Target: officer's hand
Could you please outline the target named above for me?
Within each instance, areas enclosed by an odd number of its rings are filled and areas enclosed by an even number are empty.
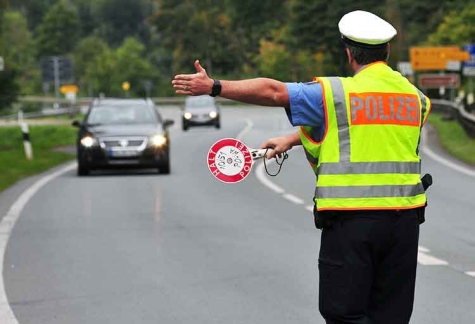
[[[267,152],[266,158],[268,159],[275,158],[276,156],[280,158],[282,154],[291,149],[292,145],[288,137],[283,136],[281,137],[277,137],[268,139],[268,140],[261,144],[260,148],[263,149],[270,148],[268,149],[272,149]]]
[[[210,94],[214,83],[213,79],[209,78],[207,74],[205,69],[200,65],[199,60],[196,60],[194,64],[197,73],[193,74],[180,74],[175,76],[172,84],[176,91],[175,92],[176,94],[185,95],[191,95],[193,96]]]

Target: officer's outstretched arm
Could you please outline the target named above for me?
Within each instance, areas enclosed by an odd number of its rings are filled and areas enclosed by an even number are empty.
[[[241,102],[265,106],[271,106],[289,108],[289,98],[287,88],[284,83],[277,80],[266,78],[257,78],[253,79],[241,80],[237,81],[221,80],[221,91],[220,96],[229,99]],[[214,80],[209,77],[197,59],[195,63],[196,74],[180,74],[175,76],[172,82],[176,94],[197,96],[195,95],[200,95],[211,94]]]

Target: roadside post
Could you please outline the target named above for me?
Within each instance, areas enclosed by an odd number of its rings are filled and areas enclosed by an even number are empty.
[[[29,160],[33,160],[33,152],[29,134],[29,128],[23,117],[23,112],[20,110],[18,113],[18,121],[20,125],[22,131],[23,137],[23,141],[25,153],[26,158]]]
[[[143,83],[145,91],[145,94],[146,98],[150,98],[151,97],[151,93],[153,85],[152,81],[150,80],[144,80]]]
[[[448,60],[446,64],[446,70],[449,71],[457,73],[457,75],[460,73],[462,64],[461,65],[461,61],[457,60]],[[456,87],[452,87],[451,89],[450,96],[450,101],[454,102],[456,95]],[[459,87],[460,85],[456,86]]]
[[[472,104],[474,101],[474,84],[473,79],[475,75],[475,44],[469,44],[464,46],[464,50],[468,52],[469,52],[470,56],[469,60],[464,61],[463,64],[462,75],[468,77],[467,100],[467,104]]]

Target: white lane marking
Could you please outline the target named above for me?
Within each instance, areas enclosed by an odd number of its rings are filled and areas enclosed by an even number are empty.
[[[300,198],[295,196],[291,194],[285,193],[287,194],[283,194],[283,197],[288,200],[294,203],[299,205],[304,204],[304,200],[300,199]]]
[[[245,135],[248,132],[252,129],[254,125],[251,119],[246,118],[244,119],[247,124],[243,130],[236,136],[236,139],[242,141],[242,139]]]
[[[423,265],[448,265],[448,262],[445,261],[434,257],[429,255],[422,252],[419,252],[418,255],[418,262]]]
[[[2,277],[0,281],[0,323],[5,324],[19,324],[9,304],[5,289],[3,274],[4,258],[9,238],[14,226],[20,215],[23,209],[31,198],[47,183],[63,174],[76,168],[76,163],[71,163],[55,172],[41,178],[37,181],[20,195],[10,208],[7,213],[2,219],[0,223],[0,273]]]
[[[431,251],[430,250],[424,247],[419,245],[418,247],[418,251],[421,252],[427,253]]]
[[[475,171],[463,166],[454,163],[442,157],[441,157],[431,150],[428,146],[424,144],[424,145],[421,146],[422,151],[434,160],[452,169],[470,176],[475,177]],[[423,128],[422,137],[423,135],[424,142],[427,137],[427,130]]]
[[[473,272],[466,272],[464,273],[472,277],[475,277],[475,271],[471,271]]]

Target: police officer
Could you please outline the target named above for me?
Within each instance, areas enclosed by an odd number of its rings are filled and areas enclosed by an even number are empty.
[[[351,77],[319,77],[309,83],[283,83],[273,79],[261,78],[236,81],[212,80],[198,61],[195,62],[196,74],[177,74],[172,82],[177,94],[188,95],[209,94],[256,105],[284,107],[293,126],[301,126],[299,132],[285,136],[272,138],[263,143],[261,148],[273,148],[270,158],[297,145],[303,145],[308,160],[316,176],[315,205],[315,225],[322,229],[321,244],[318,262],[319,272],[319,310],[327,323],[390,324],[408,323],[412,314],[416,274],[419,228],[426,203],[425,189],[420,180],[420,159],[418,152],[421,130],[431,106],[428,98],[405,78],[387,65],[390,47],[389,42],[396,34],[396,30],[387,22],[370,12],[354,11],[343,16],[338,25],[348,62],[355,74]]]

